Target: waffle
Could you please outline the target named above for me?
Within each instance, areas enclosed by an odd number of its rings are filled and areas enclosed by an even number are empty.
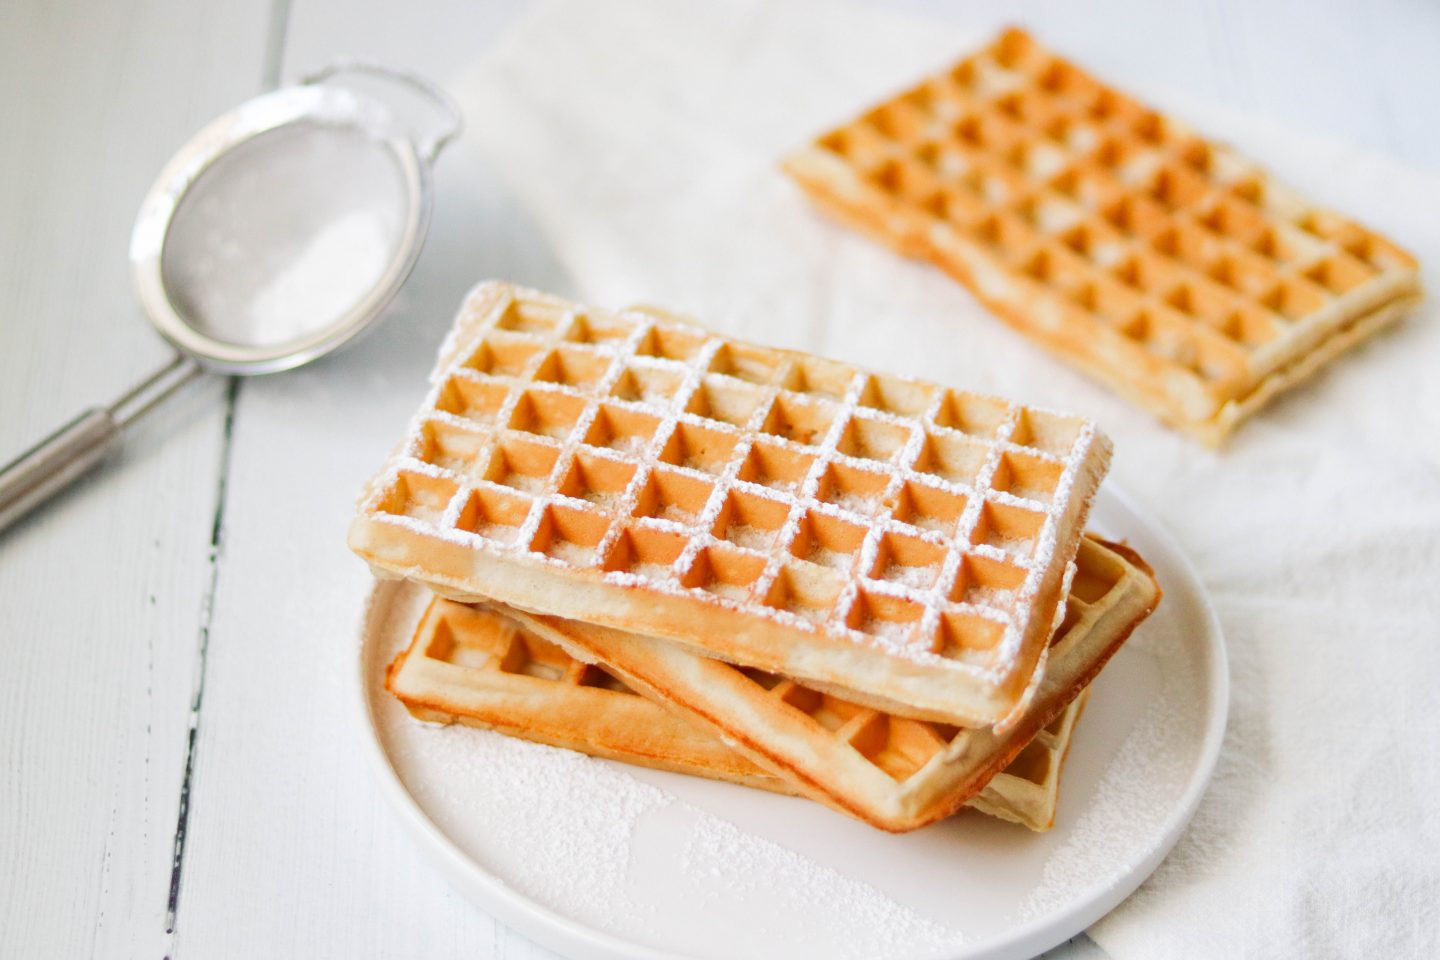
[[[410,644],[388,668],[386,686],[416,718],[432,722],[459,723],[629,763],[799,796],[800,791],[724,744],[712,731],[636,692],[604,668],[577,660],[495,608],[461,604],[435,597],[425,611]],[[995,775],[968,804],[988,814],[1043,831],[1053,824],[1061,767],[1088,689],[1034,739],[1007,769]]]
[[[995,772],[1010,763],[1033,737],[1059,717],[1160,599],[1151,573],[1128,548],[1087,538],[1082,544],[1063,623],[1055,633],[1044,677],[1022,718],[1003,733],[993,728],[967,728],[888,715],[795,681],[698,656],[673,644],[580,623],[518,613],[513,615],[531,631],[583,661],[597,663],[635,689],[675,707],[704,724],[760,766],[783,777],[803,793],[883,829],[908,831],[948,815],[980,790]],[[1031,751],[1031,760],[1049,749],[1044,743]]]
[[[1110,442],[1086,420],[724,338],[651,311],[596,311],[535,292],[491,282],[476,288],[462,310],[404,445],[372,482],[350,529],[350,545],[381,576],[410,578],[462,603],[487,600],[678,642],[709,656],[850,691],[869,702],[972,725],[1001,722],[1021,705],[1053,625],[1091,500],[1108,465]]]
[[[1354,222],[1310,204],[1235,152],[1120,94],[1012,28],[987,48],[823,136],[786,159],[785,168],[823,209],[910,256],[927,259],[950,273],[1011,325],[1170,424],[1210,445],[1218,445],[1244,418],[1357,343],[1399,318],[1421,296],[1417,264],[1407,252]]]

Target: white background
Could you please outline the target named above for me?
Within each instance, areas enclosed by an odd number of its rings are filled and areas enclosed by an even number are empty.
[[[349,351],[298,373],[230,386],[216,378],[195,385],[141,428],[110,468],[0,540],[0,956],[322,956],[549,957],[458,899],[405,841],[346,731],[351,644],[367,575],[343,547],[352,496],[404,425],[438,340],[463,292],[479,277],[498,276],[566,294],[570,284],[503,190],[450,156],[441,162],[432,238],[402,301],[384,329]],[[390,5],[319,0],[216,4],[160,0],[83,4],[11,0],[0,7],[0,459],[8,458],[82,407],[111,399],[168,357],[133,303],[124,251],[138,202],[166,157],[206,120],[270,85],[343,54],[367,55],[450,81],[521,12],[522,3],[438,0]],[[1221,2],[1061,3],[911,3],[919,11],[983,29],[1014,19],[1128,89],[1171,88],[1383,151],[1423,168],[1439,166],[1440,7],[1413,0],[1358,4]],[[190,799],[174,915],[169,914],[186,762]],[[467,137],[503,136],[505,132],[471,128]]]

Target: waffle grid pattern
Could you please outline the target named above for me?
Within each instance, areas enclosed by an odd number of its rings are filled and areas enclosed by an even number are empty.
[[[529,677],[568,686],[598,688],[631,695],[639,694],[601,666],[583,662],[567,655],[560,647],[526,631],[512,620],[498,613],[435,597],[427,611],[408,656],[419,656],[434,662],[447,664],[475,674],[496,673]]]
[[[583,660],[602,664],[632,687],[696,720],[761,766],[787,779],[804,793],[888,830],[909,830],[946,816],[983,787],[997,769],[1021,756],[1038,781],[1043,773],[1057,774],[1064,747],[1054,735],[1054,719],[1067,711],[1122,643],[1158,604],[1159,591],[1142,561],[1126,548],[1086,538],[1081,544],[1061,623],[1053,633],[1046,671],[1020,722],[1006,730],[982,724],[956,724],[897,715],[788,677],[728,664],[651,638],[572,621],[508,610],[526,628]],[[1047,767],[1039,752],[1058,746]],[[1024,747],[1038,735],[1039,743],[1027,754]]]
[[[1183,419],[1203,420],[1256,390],[1261,380],[1315,347],[1324,336],[1398,297],[1418,295],[1416,263],[1406,252],[1350,220],[1316,208],[1238,155],[1104,85],[1013,29],[986,49],[820,138],[786,166],[825,205],[859,218],[904,252],[936,260],[995,308],[1044,341],[1063,340],[1063,327],[1098,343],[1090,360],[1123,382],[1149,372]]]
[[[583,311],[561,301],[520,295],[501,301],[457,360],[442,370],[404,453],[361,511],[488,551],[540,559],[564,569],[597,569],[612,583],[690,596],[809,630],[840,631],[912,658],[934,658],[982,670],[1013,659],[1029,617],[1050,615],[1033,607],[1046,571],[1069,562],[1054,546],[1075,476],[1107,444],[1088,421],[808,357],[729,341],[648,313]]]
[[[465,691],[496,690],[516,685],[514,677],[545,681],[552,690],[527,704],[551,717],[574,718],[566,742],[584,745],[594,734],[586,722],[605,713],[605,704],[595,699],[611,694],[640,698],[640,694],[601,665],[585,663],[496,610],[450,602],[437,597],[430,602],[411,644],[392,669],[391,691],[410,708],[487,717],[490,712],[466,703]],[[912,775],[963,731],[943,725],[891,717],[808,689],[774,675],[745,671],[748,676],[788,706],[810,716],[816,733],[849,745],[858,760],[869,763],[899,782]],[[988,813],[1043,830],[1052,819],[1055,790],[1080,704],[1078,700],[1033,737],[976,801]],[[723,779],[744,773],[746,782],[780,792],[796,793],[795,787],[735,755],[715,738],[712,751],[725,753],[725,763],[669,728],[688,724],[656,703],[648,746],[661,748],[643,759],[681,766],[684,772]],[[504,717],[504,725],[534,733],[523,716]],[[607,741],[605,753],[624,760],[625,744]],[[450,684],[434,680],[449,676]]]
[[[847,744],[892,779],[902,783],[939,755],[963,756],[968,753],[977,734],[990,737],[989,730],[895,716],[814,689],[790,679],[751,669],[730,667],[741,673],[774,700],[807,715],[813,722],[811,735]],[[1096,612],[1109,606],[1115,593],[1129,588],[1122,572],[1097,564],[1087,564],[1082,574],[1077,576],[1067,597],[1063,619],[1051,637],[1052,651],[1064,652],[1077,629],[1089,630]],[[1042,746],[1054,746],[1053,723],[1038,734]],[[1040,764],[1032,752],[1030,770]],[[1044,776],[1028,778],[1040,783]]]

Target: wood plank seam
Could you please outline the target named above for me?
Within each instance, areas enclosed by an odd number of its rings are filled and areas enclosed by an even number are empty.
[[[177,819],[173,842],[173,856],[165,919],[165,934],[168,938],[166,960],[173,957],[188,827],[192,787],[214,601],[219,579],[224,519],[233,444],[234,422],[241,382],[241,378],[232,376],[228,383],[220,462],[211,535],[209,580],[202,601],[195,678],[186,738],[184,771],[177,802]],[[262,68],[261,90],[273,90],[279,86],[291,0],[273,0],[268,19],[265,56]]]
[[[166,960],[172,956],[190,808],[191,790],[204,688],[205,674],[215,593],[218,584],[226,498],[231,459],[234,418],[240,383],[239,377],[230,377],[225,398],[226,410],[220,450],[220,459],[208,558],[209,576],[202,599],[194,680],[186,737],[184,770],[177,803],[177,822],[172,842],[173,854],[165,918],[165,934],[169,939]]]

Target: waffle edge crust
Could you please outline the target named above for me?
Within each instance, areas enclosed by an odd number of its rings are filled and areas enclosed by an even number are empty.
[[[386,687],[416,719],[431,723],[465,725],[607,759],[800,797],[808,796],[783,776],[776,776],[685,715],[633,690],[607,668],[577,660],[495,607],[460,604],[434,596],[416,626],[409,646],[387,668]],[[1090,691],[1086,689],[1024,747],[1020,754],[965,803],[979,811],[1042,832],[1053,826],[1063,765]]]
[[[1232,150],[1125,96],[1042,46],[1022,30],[1009,29],[989,46],[827,133],[785,159],[784,168],[825,212],[908,256],[928,260],[950,274],[1007,323],[1172,426],[1210,446],[1218,446],[1244,419],[1354,346],[1398,320],[1422,298],[1418,267],[1412,255],[1353,221],[1311,203]]]
[[[1021,719],[1005,728],[970,728],[900,717],[860,705],[838,693],[818,690],[787,678],[739,669],[659,641],[554,618],[514,614],[529,630],[582,660],[599,664],[634,688],[698,721],[761,767],[787,780],[799,792],[879,828],[894,831],[915,829],[956,812],[1027,750],[1030,779],[1042,784],[1052,769],[1058,774],[1058,754],[1027,746],[1063,714],[1160,600],[1160,590],[1144,561],[1124,546],[1088,538],[1082,543],[1062,625],[1055,632],[1044,676]]]
[[[730,339],[650,310],[598,310],[502,283],[484,283],[470,294],[442,351],[429,392],[402,445],[368,486],[350,529],[349,544],[380,576],[408,578],[458,602],[494,601],[525,610],[664,639],[711,657],[829,687],[897,713],[982,727],[1002,722],[1022,709],[1058,616],[1091,502],[1109,464],[1110,441],[1088,420]]]

